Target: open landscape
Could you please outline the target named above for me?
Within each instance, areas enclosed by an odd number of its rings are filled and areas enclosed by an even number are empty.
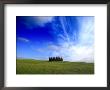
[[[44,60],[40,60],[26,59],[17,59],[16,62],[16,74],[94,74],[94,63],[77,62],[73,62],[61,61],[54,61],[50,62],[47,60],[48,61]]]
[[[22,75],[23,74],[49,74],[94,74],[94,64],[94,39],[95,41],[94,34],[94,30],[95,26],[94,23],[95,19],[94,16],[16,16],[16,60],[16,74]]]

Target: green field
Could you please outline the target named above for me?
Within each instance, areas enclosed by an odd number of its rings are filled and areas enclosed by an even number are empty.
[[[17,59],[16,62],[16,74],[94,74],[94,63],[90,63],[78,62],[74,62],[58,61],[54,61],[52,62],[40,60],[24,59]]]

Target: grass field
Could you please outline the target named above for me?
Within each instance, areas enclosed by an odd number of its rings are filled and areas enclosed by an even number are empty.
[[[70,62],[62,61],[64,62],[59,61],[55,62],[55,61],[53,62],[37,60],[25,59],[17,59],[16,64],[16,74],[94,74],[94,63],[90,63],[78,62]]]

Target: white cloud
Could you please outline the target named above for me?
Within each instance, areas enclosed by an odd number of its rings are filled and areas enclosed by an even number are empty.
[[[33,18],[38,25],[43,26],[47,23],[52,22],[54,17],[52,16],[37,16],[33,17]]]
[[[86,61],[84,62],[88,61],[93,62],[94,53],[92,52],[94,52],[94,48],[89,46],[77,46],[79,45],[73,46],[75,45],[69,46],[66,44],[64,46],[64,44],[61,46],[54,46],[54,44],[51,48],[52,50],[52,54],[50,55],[55,56],[61,56],[65,59],[63,60],[74,61]]]
[[[39,52],[44,52],[44,50],[40,48],[35,50]]]
[[[17,39],[24,42],[29,42],[29,40],[23,37],[18,37]]]
[[[59,50],[59,47],[55,45],[49,45],[48,47],[50,50],[57,51]]]
[[[49,46],[52,51],[51,53],[53,53],[50,55],[55,56],[61,56],[65,59],[63,60],[73,61],[77,61],[90,62],[94,62],[94,17],[87,17],[89,18],[85,17],[87,18],[83,17],[78,17],[78,21],[80,29],[79,37],[79,41],[78,43],[74,45],[72,41],[68,42],[65,39],[68,37],[64,37],[64,36],[60,34],[58,36],[63,40],[58,39],[60,40],[59,42],[60,46],[55,45],[51,45]]]
[[[80,29],[80,34],[79,32],[80,36],[79,34],[80,38],[79,36],[80,44],[90,44],[90,45],[94,44],[94,29],[95,31],[94,26],[94,17],[77,17]]]

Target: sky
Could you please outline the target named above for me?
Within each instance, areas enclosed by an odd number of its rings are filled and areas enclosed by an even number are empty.
[[[39,60],[48,60],[49,57],[54,57],[59,56],[63,58],[65,62],[66,61],[76,61],[93,62],[94,60],[94,16],[16,16],[16,36],[17,54],[17,58],[29,58]]]

